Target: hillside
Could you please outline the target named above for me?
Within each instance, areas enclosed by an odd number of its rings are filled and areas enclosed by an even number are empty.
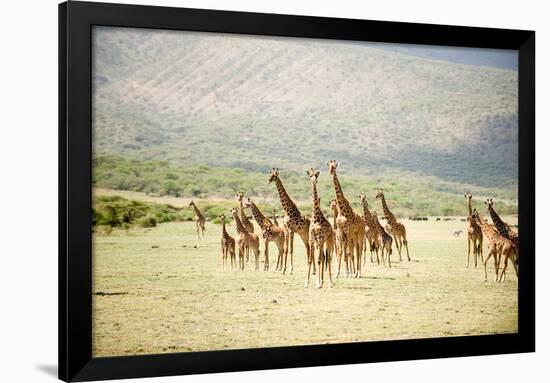
[[[257,202],[267,206],[279,206],[279,199],[275,186],[268,183],[268,174],[232,169],[202,166],[175,166],[163,161],[144,161],[113,156],[99,156],[94,159],[94,187],[146,193],[151,196],[186,197],[185,202],[190,198],[208,199],[208,207],[229,206],[225,202],[229,200],[235,202],[236,192],[242,191]],[[346,195],[354,207],[360,211],[358,195],[362,192],[366,193],[371,209],[381,212],[380,202],[375,199],[377,189],[382,187],[395,214],[402,217],[414,215],[464,215],[466,210],[463,194],[466,189],[475,196],[475,206],[483,208],[482,198],[496,198],[495,208],[502,214],[517,213],[517,201],[515,193],[509,191],[453,182],[446,182],[433,177],[421,177],[413,173],[394,173],[376,177],[356,175],[351,176],[342,171],[339,179]],[[305,172],[281,171],[281,177],[288,192],[298,204],[303,212],[309,212],[311,208],[311,186]],[[322,172],[318,186],[322,207],[328,213],[329,200],[335,197],[331,178],[326,175],[326,168],[321,168]],[[162,202],[178,206],[174,200],[167,199]],[[139,199],[145,201],[142,195]]]
[[[94,28],[94,93],[93,118],[96,153],[138,157],[144,160],[163,160],[180,165],[236,168],[262,173],[274,166],[302,173],[309,166],[321,167],[327,159],[336,158],[350,174],[375,176],[389,174],[413,173],[442,180],[516,191],[517,183],[517,72],[490,67],[472,66],[427,59],[367,44],[343,44],[322,40],[280,39],[181,32],[102,28]]]

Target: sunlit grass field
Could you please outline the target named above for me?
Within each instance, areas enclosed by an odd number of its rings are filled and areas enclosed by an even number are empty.
[[[221,226],[207,221],[204,241],[196,239],[194,222],[165,223],[153,228],[115,229],[108,234],[98,228],[94,235],[93,280],[93,357],[125,355],[335,343],[517,332],[517,279],[510,264],[505,284],[493,283],[494,268],[492,259],[487,263],[489,282],[483,282],[483,266],[466,268],[467,241],[464,232],[457,238],[452,234],[456,229],[465,231],[466,223],[458,220],[437,223],[431,216],[428,222],[401,221],[406,225],[412,262],[400,262],[395,247],[390,268],[367,263],[361,279],[337,278],[331,290],[326,283],[322,290],[315,290],[313,276],[308,289],[304,289],[305,269],[305,249],[299,237],[295,237],[294,274],[284,275],[275,271],[276,249],[274,244],[270,251],[271,272],[254,271],[253,262],[245,263],[245,271],[221,271],[220,260]],[[263,270],[263,241],[261,245],[260,270]],[[235,228],[232,223],[227,230],[234,236]],[[518,219],[506,217],[510,224],[516,224]]]

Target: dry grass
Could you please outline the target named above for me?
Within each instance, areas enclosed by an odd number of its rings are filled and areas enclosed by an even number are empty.
[[[483,282],[483,267],[466,269],[466,241],[464,234],[456,239],[451,232],[465,228],[465,221],[434,222],[432,217],[429,222],[412,222],[404,220],[408,230],[412,262],[399,262],[395,249],[391,269],[368,263],[362,279],[337,278],[334,289],[304,289],[305,264],[304,249],[299,239],[295,243],[295,269],[293,275],[282,275],[277,272],[254,272],[252,263],[247,263],[245,272],[221,272],[220,267],[220,226],[207,223],[205,240],[196,240],[194,223],[167,223],[151,229],[114,230],[109,236],[98,232],[94,238],[93,357],[106,356],[296,345],[517,332],[517,279],[510,265],[506,283]],[[488,265],[489,279],[494,275],[492,260]],[[270,256],[273,271],[275,250],[273,245]],[[228,226],[229,233],[234,233],[234,226]]]

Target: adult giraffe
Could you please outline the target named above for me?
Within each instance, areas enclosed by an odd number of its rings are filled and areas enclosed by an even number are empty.
[[[352,252],[349,256],[353,256],[353,251],[355,248],[355,265],[356,267],[354,275],[356,278],[361,276],[361,265],[362,249],[365,232],[365,226],[363,218],[358,214],[354,212],[344,195],[337,176],[336,170],[338,166],[338,162],[334,160],[327,161],[328,172],[332,177],[338,207],[340,212],[348,221],[350,234],[350,239],[352,242]]]
[[[279,196],[281,204],[286,214],[283,220],[283,223],[289,232],[289,240],[291,265],[293,262],[293,245],[294,233],[297,233],[300,237],[306,248],[306,267],[310,256],[309,239],[309,232],[310,220],[300,212],[296,205],[288,195],[279,177],[279,168],[272,168],[268,179],[269,183],[275,183]],[[315,273],[315,264],[313,272]]]
[[[196,216],[195,220],[196,226],[197,235],[198,239],[204,238],[205,225],[205,221],[206,221],[204,216],[200,211],[194,202],[195,201],[190,201],[189,206],[190,207],[192,207]]]
[[[336,253],[337,259],[337,268],[336,277],[338,278],[340,274],[341,262],[343,257],[345,269],[345,276],[348,277],[353,274],[354,270],[353,258],[349,255],[352,251],[352,245],[349,236],[349,225],[346,218],[341,214],[338,208],[337,201],[334,199],[330,201],[330,206],[333,212],[333,228],[335,231]]]

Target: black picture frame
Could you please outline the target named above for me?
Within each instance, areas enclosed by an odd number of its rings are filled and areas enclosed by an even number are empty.
[[[79,381],[297,367],[512,353],[533,352],[535,348],[535,37],[535,31],[498,29],[283,15],[69,1],[59,5],[59,353],[59,378],[66,381]],[[470,47],[512,49],[518,51],[519,108],[519,218],[522,260],[518,282],[518,334],[472,336],[305,346],[97,358],[92,358],[92,262],[91,187],[92,183],[91,160],[92,141],[91,130],[91,30],[94,25],[300,37]]]

